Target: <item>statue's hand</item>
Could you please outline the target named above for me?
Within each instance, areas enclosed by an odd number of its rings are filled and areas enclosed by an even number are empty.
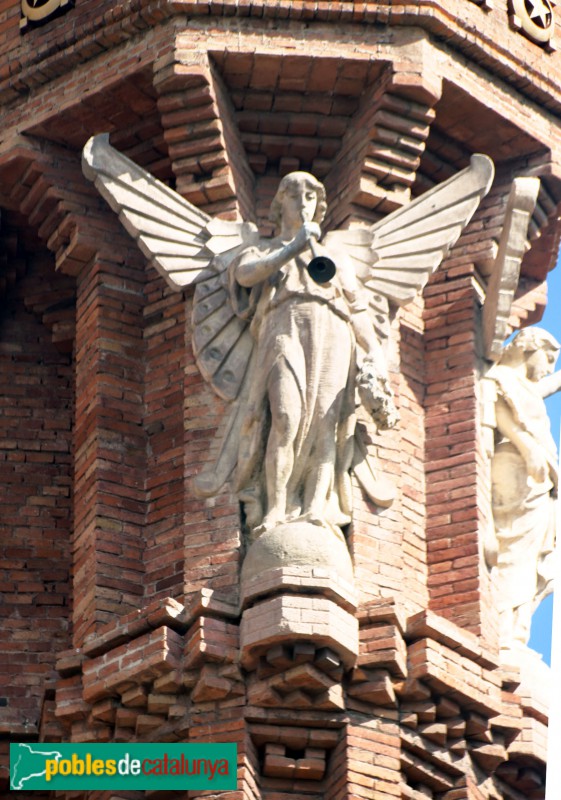
[[[548,476],[549,468],[547,460],[537,448],[531,448],[525,455],[525,459],[529,476],[538,483],[544,482]]]
[[[360,398],[363,404],[368,411],[380,430],[385,430],[393,428],[399,420],[399,413],[395,407],[393,394],[387,377],[381,373],[374,361],[365,360],[357,377],[357,386]]]
[[[316,222],[305,222],[304,223],[294,238],[292,243],[297,253],[302,251],[308,247],[311,239],[319,240],[321,236],[321,228]]]

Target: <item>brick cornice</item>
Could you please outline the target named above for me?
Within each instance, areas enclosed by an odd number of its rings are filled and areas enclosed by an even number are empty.
[[[175,18],[175,25],[184,26],[195,19],[212,17],[245,19],[258,24],[263,20],[289,20],[332,24],[412,26],[426,30],[430,35],[501,78],[554,113],[561,114],[561,98],[556,66],[558,55],[544,51],[509,29],[507,16],[498,19],[499,10],[490,12],[467,0],[462,3],[462,14],[457,13],[450,5],[429,0],[420,0],[416,4],[357,3],[346,0],[338,2],[313,2],[309,0],[280,5],[274,0],[226,0],[220,3],[211,3],[201,0],[129,0],[128,3],[110,6],[105,12],[65,29],[61,36],[53,35],[39,39],[28,56],[20,46],[11,52],[4,63],[0,63],[0,102],[9,102],[27,94],[32,89],[68,72],[69,68],[88,61],[100,52],[108,50],[169,19]],[[485,31],[485,19],[497,14],[497,19]]]
[[[35,43],[30,55],[24,52],[23,45],[10,52],[5,59],[0,60],[0,104],[7,104],[27,96],[30,91],[68,73],[70,69],[87,62],[96,56],[136,37],[171,16],[183,15],[179,11],[173,12],[163,0],[130,0],[118,5],[110,4],[104,14],[84,20],[82,24],[65,28],[62,36],[50,35]]]

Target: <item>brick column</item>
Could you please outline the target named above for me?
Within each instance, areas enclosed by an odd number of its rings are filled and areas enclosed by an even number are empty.
[[[142,316],[144,275],[124,241],[114,250],[126,256],[124,263],[96,257],[80,274],[77,284],[76,372],[74,581],[75,585],[74,630],[75,646],[81,645],[86,635],[93,632],[97,624],[137,608],[143,595],[143,528],[145,520],[145,470],[146,444],[143,423],[144,357]]]
[[[149,331],[150,370],[168,407],[176,410],[175,424],[164,409],[151,408],[151,419],[159,419],[168,431],[155,431],[153,441],[159,449],[160,468],[163,459],[170,463],[173,457],[172,490],[176,500],[167,506],[174,517],[183,512],[182,562],[184,569],[182,590],[187,596],[204,587],[216,589],[230,597],[237,597],[239,580],[240,526],[239,504],[226,487],[222,494],[204,501],[195,498],[189,481],[214,454],[216,429],[225,424],[230,407],[218,398],[199,373],[192,350],[191,303],[192,292],[187,290],[186,302],[168,292],[149,306],[165,316],[165,335],[152,337],[152,326]],[[154,85],[158,95],[158,106],[178,191],[182,196],[214,217],[254,219],[253,175],[240,139],[230,98],[206,51],[196,51],[178,36],[173,48],[154,64]],[[168,520],[166,559],[173,553],[179,554],[180,546]],[[169,365],[162,360],[164,349],[169,352],[174,343],[174,374],[170,376]],[[163,540],[162,533],[166,520],[152,516],[156,524],[153,541]],[[177,584],[169,571],[156,585],[156,589]],[[156,493],[151,511],[164,499]],[[184,464],[182,476],[185,482],[180,486],[179,463]],[[167,454],[160,452],[160,441],[169,448]],[[150,486],[157,492],[155,471]],[[179,577],[180,558],[174,558]]]
[[[449,259],[447,267],[435,275],[432,283],[426,290],[425,332],[427,381],[426,410],[426,461],[428,580],[431,609],[476,633],[481,633],[480,578],[481,564],[479,541],[480,513],[478,506],[477,463],[481,458],[478,425],[477,381],[476,370],[476,294],[473,282],[473,265]]]
[[[150,269],[146,286],[146,304],[143,310],[144,339],[146,353],[145,429],[147,438],[147,510],[144,553],[146,598],[173,597],[181,601],[184,590],[184,533],[186,496],[185,489],[185,438],[183,411],[185,399],[185,301],[184,293],[171,290],[154,270]]]
[[[391,431],[377,432],[367,416],[361,423],[366,427],[370,453],[380,473],[395,487],[395,498],[386,508],[376,507],[358,490],[355,494],[353,522],[348,531],[348,539],[363,604],[374,597],[398,595],[403,606],[412,612],[419,610],[427,603],[423,456],[424,450],[424,368],[422,302],[419,298],[396,313],[390,330],[375,317],[384,346],[401,423]],[[402,60],[381,64],[379,77],[363,94],[360,107],[349,123],[339,151],[326,181],[332,209],[328,226],[359,221],[373,223],[388,213],[410,202],[424,151],[442,89],[441,82],[422,68],[424,49],[422,45],[405,51]]]

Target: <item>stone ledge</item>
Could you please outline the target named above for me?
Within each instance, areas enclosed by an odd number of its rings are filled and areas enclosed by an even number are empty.
[[[242,583],[242,590],[241,603],[243,607],[266,596],[291,592],[299,594],[315,594],[327,597],[351,613],[355,613],[357,602],[356,591],[352,585],[334,571],[326,568],[314,567],[286,566],[288,567],[270,569]]]
[[[520,734],[510,742],[508,749],[509,761],[525,763],[532,759],[545,764],[547,760],[547,730],[549,707],[549,699],[553,690],[551,670],[536,652],[526,647],[507,653],[502,653],[504,665],[503,673],[508,679],[517,674],[519,675],[519,684],[510,695],[510,703],[505,703],[505,711],[513,704],[520,709]],[[495,725],[500,722],[500,718],[491,722]],[[508,659],[513,665],[505,663]]]
[[[244,717],[248,722],[266,725],[274,725],[279,728],[289,727],[293,728],[295,723],[295,712],[290,709],[273,709],[247,704],[244,710]],[[334,710],[328,711],[307,709],[298,711],[298,725],[307,726],[313,729],[321,728],[332,729],[342,729],[350,717],[348,713]],[[312,731],[311,741],[316,741]]]
[[[357,667],[375,669],[386,668],[398,679],[403,679],[407,677],[407,648],[398,625],[379,622],[360,629],[360,647]]]
[[[388,623],[396,625],[399,629],[401,635],[404,635],[407,627],[407,620],[404,611],[397,604],[394,597],[381,597],[381,598],[370,600],[358,610],[357,615],[361,628],[373,623]]]
[[[85,662],[83,669],[83,699],[89,703],[108,697],[117,695],[138,684],[146,683],[179,667],[181,663],[183,644],[183,638],[170,628],[163,626],[136,639],[133,647],[126,643],[103,655]]]
[[[188,670],[200,668],[205,662],[222,663],[233,663],[237,657],[239,646],[239,627],[234,624],[208,616],[199,616],[190,628],[185,637],[184,656],[184,668]]]
[[[80,649],[76,648],[76,649],[67,650],[60,653],[55,664],[55,667],[58,673],[64,678],[66,678],[81,672],[84,656]]]
[[[427,738],[411,731],[407,731],[401,730],[401,739],[404,745],[405,749],[421,758],[423,761],[433,765],[437,768],[450,775],[457,777],[464,775],[466,770],[466,764],[464,756],[455,756],[446,746],[442,747],[427,740]]]
[[[214,617],[232,621],[239,619],[240,613],[237,605],[221,597],[219,593],[211,589],[203,588],[186,599],[184,614],[184,620],[186,625],[190,626],[199,616]]]
[[[240,616],[237,606],[222,599],[214,590],[202,589],[189,598],[185,606],[172,598],[159,599],[104,626],[98,632],[88,635],[82,648],[63,652],[57,663],[57,669],[65,676],[79,670],[83,657],[95,658],[154,629],[164,626],[185,634],[197,618],[203,615],[234,620]]]
[[[508,754],[509,760],[525,762],[529,759],[533,759],[546,765],[547,759],[547,727],[539,721],[529,717],[525,717],[523,721],[523,728],[520,735],[511,743],[508,749]]]
[[[273,644],[303,640],[308,640],[315,644],[329,647],[339,655],[346,667],[352,667],[357,657],[358,645],[358,623],[355,617],[329,599],[321,597],[296,595],[283,595],[270,598],[257,604],[244,612],[240,629],[241,662],[248,668],[255,664],[257,656]]]
[[[486,669],[493,670],[498,667],[498,658],[481,646],[478,637],[468,631],[461,628],[456,624],[433,612],[425,610],[408,618],[405,638],[409,642],[424,638],[429,638],[457,652],[461,655],[475,662]]]
[[[549,666],[544,662],[539,654],[527,647],[521,647],[514,651],[510,651],[508,656],[503,650],[503,670],[506,674],[511,675],[513,666],[519,675],[519,681],[515,693],[519,697],[524,714],[530,716],[544,724],[547,725],[549,713],[549,701],[553,689],[551,672]],[[512,661],[512,665],[506,663],[505,659]]]
[[[158,600],[151,603],[143,609],[139,609],[102,627],[99,632],[90,634],[86,639],[82,649],[83,654],[90,658],[95,658],[164,624],[181,632],[186,632],[188,625],[186,624],[184,607],[171,597],[164,600]]]
[[[487,718],[493,717],[501,713],[503,708],[498,680],[500,678],[491,671],[479,666],[464,656],[446,646],[425,637],[408,646],[408,665],[410,678],[423,680],[433,689],[458,702],[464,708],[475,711]]]

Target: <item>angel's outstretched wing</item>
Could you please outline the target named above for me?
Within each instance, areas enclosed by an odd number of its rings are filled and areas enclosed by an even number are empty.
[[[208,275],[205,271],[214,256],[232,249],[254,237],[256,229],[251,223],[235,222],[213,219],[110,146],[108,133],[91,137],[84,148],[82,162],[84,175],[92,181],[102,196],[117,214],[124,227],[135,240],[146,257],[166,280],[177,289],[204,279]]]
[[[485,155],[473,155],[469,167],[368,228],[355,228],[328,233],[323,242],[327,248],[331,245],[345,250],[354,263],[357,275],[373,297],[380,294],[398,306],[406,304],[421,290],[456,241],[490,187],[494,174],[493,162]],[[377,310],[379,305],[374,298],[373,305]]]
[[[90,138],[84,149],[82,162],[85,176],[92,181],[149,261],[174,289],[196,284],[193,313],[193,345],[199,370],[223,399],[232,400],[237,397],[249,362],[252,344],[246,321],[237,316],[231,304],[227,287],[226,273],[228,265],[240,248],[253,244],[259,239],[254,224],[213,219],[110,146],[107,133]]]

